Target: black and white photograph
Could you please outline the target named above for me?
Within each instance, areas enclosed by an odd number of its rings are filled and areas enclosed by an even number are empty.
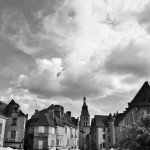
[[[0,150],[150,150],[150,0],[0,0]]]

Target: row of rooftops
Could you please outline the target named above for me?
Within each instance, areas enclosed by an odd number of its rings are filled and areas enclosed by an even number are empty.
[[[64,114],[64,110],[63,106],[59,105],[52,105],[54,104],[51,105],[47,108],[40,111],[36,110],[33,116],[28,120],[27,125],[28,126],[51,126],[53,127],[60,126],[62,127],[67,126],[75,128],[79,127],[78,126],[78,122],[79,120],[73,117],[71,117],[71,112],[69,111],[65,113]]]
[[[123,119],[130,111],[133,107],[137,108],[141,106],[150,106],[150,86],[148,82],[146,81],[138,92],[130,103],[128,103],[128,108],[126,108],[126,110],[122,113],[118,113],[118,112],[113,115],[110,113],[108,116],[104,115],[95,115],[93,119],[92,118],[91,126],[91,128],[94,123],[96,125],[94,126],[101,127],[106,127],[108,124],[108,122],[112,122],[113,121],[117,127],[119,123],[119,122],[123,120]]]

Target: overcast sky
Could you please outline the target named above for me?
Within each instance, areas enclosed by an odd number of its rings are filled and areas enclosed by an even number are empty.
[[[72,111],[73,116],[80,116],[84,94],[87,98],[87,103],[89,107],[89,111],[92,116],[113,113],[117,111],[123,112],[127,106],[127,103],[131,101],[146,80],[150,80],[150,0],[0,0],[0,90],[1,100],[6,103],[13,99],[20,104],[22,110],[26,113],[33,114],[34,110],[45,108],[52,104],[60,104],[64,106],[65,110]]]

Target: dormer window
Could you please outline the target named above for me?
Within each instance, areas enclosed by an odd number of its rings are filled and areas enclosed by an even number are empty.
[[[18,106],[14,106],[12,112],[17,113],[18,113]]]

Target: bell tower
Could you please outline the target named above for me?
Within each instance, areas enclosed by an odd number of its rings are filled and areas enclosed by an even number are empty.
[[[90,116],[88,111],[88,107],[86,103],[86,97],[84,97],[83,100],[83,104],[81,112],[80,120],[82,128],[83,127],[89,127],[90,125]]]
[[[80,132],[82,132],[79,137],[79,147],[81,150],[86,148],[84,147],[87,147],[88,142],[87,144],[86,142],[86,138],[87,136],[90,132],[90,117],[87,104],[86,103],[86,97],[83,98],[83,102],[80,118],[80,124],[79,129],[80,127]]]

